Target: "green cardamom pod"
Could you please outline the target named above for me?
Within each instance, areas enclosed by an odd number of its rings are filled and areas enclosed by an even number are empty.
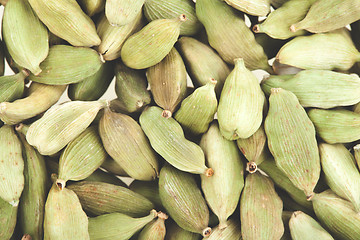
[[[193,93],[182,101],[180,109],[175,113],[174,117],[180,124],[183,128],[185,132],[189,132],[196,135],[206,132],[209,128],[210,123],[213,121],[215,114],[217,110],[217,100],[215,92],[215,86],[217,81],[213,79],[209,83],[196,89]]]
[[[31,124],[27,133],[26,138],[29,144],[37,148],[41,155],[51,155],[57,153],[71,141],[75,139],[79,135],[88,127],[95,118],[100,109],[106,107],[108,103],[104,100],[99,101],[92,101],[88,102],[82,101],[73,101],[64,103],[60,105],[55,105],[45,112],[45,114],[38,120]]]
[[[147,71],[147,77],[153,97],[157,105],[161,107],[165,110],[167,110],[173,113],[179,103],[185,98],[187,82],[186,75],[186,69],[183,61],[180,55],[175,48],[172,48],[168,55],[159,63],[151,67]]]
[[[235,240],[240,240],[242,239],[241,235],[240,224],[236,221],[233,219],[229,219],[231,220],[227,220],[225,224],[226,224],[227,227],[223,229],[218,226],[217,227],[213,229],[213,231],[210,236],[211,237],[203,238],[203,240],[228,240],[230,240],[228,239]]]
[[[159,192],[162,203],[172,219],[181,227],[188,231],[199,233],[206,237],[211,234],[211,228],[208,227],[209,219],[209,210],[193,175],[178,170],[169,165],[165,165],[160,171],[159,182]]]
[[[0,103],[0,118],[5,124],[12,125],[22,122],[27,119],[34,117],[46,111],[58,101],[68,85],[48,85],[35,82],[32,82],[28,90],[28,94],[25,98],[19,99],[13,102],[4,102]]]
[[[116,175],[123,176],[128,176],[128,175],[125,171],[115,160],[110,157],[108,157],[101,166],[101,168],[105,169],[106,171]]]
[[[159,190],[158,181],[144,181],[134,180],[129,186],[130,190],[143,196],[152,202],[156,208],[157,209],[165,209],[162,205],[161,200],[159,194]]]
[[[155,107],[150,107],[144,110],[141,115],[139,121],[142,128],[148,138],[153,149],[165,159],[169,163],[178,169],[182,171],[198,174],[204,174],[210,177],[213,173],[213,170],[205,165],[205,157],[201,148],[195,143],[190,141],[185,138],[183,130],[178,122],[173,118],[167,116],[168,112],[154,106]]]
[[[271,240],[272,239],[280,239],[284,232],[284,228],[282,220],[282,216],[283,204],[280,198],[275,191],[273,182],[267,177],[258,172],[247,175],[243,191],[240,202],[240,209],[241,229],[242,237],[245,239]]]
[[[76,193],[79,198],[83,208],[87,212],[96,215],[100,215],[110,213],[118,212],[133,217],[142,217],[146,215],[150,210],[154,208],[153,204],[147,199],[141,195],[134,192],[125,187],[115,185],[101,182],[81,181],[82,182],[73,183],[66,187],[72,190]]]
[[[7,76],[0,76],[0,102],[10,102],[22,97],[24,92],[25,86],[25,85],[24,81],[28,74],[22,71],[18,73],[13,75]]]
[[[269,70],[268,59],[263,49],[256,41],[254,35],[246,25],[241,15],[240,15],[228,5],[225,2],[217,0],[196,0],[196,12],[199,19],[205,27],[209,42],[211,47],[213,47],[226,62],[230,64],[234,64],[234,60],[238,58],[243,58],[246,66],[251,70],[260,69]],[[227,24],[223,25],[225,21]],[[234,39],[238,39],[235,42]]]
[[[6,201],[0,198],[0,239],[2,239],[6,240],[10,239],[15,229],[17,218],[18,206],[13,206]]]
[[[122,26],[127,24],[134,20],[138,14],[142,12],[142,7],[145,1],[146,0],[106,0],[105,9],[105,14],[108,20],[111,25],[120,26]]]
[[[245,67],[244,60],[240,58],[235,60],[235,67],[226,79],[220,99],[217,113],[221,132],[224,137],[229,140],[235,140],[239,138],[247,138],[254,134],[257,131],[261,124],[263,119],[263,108],[265,97],[260,87],[259,81],[253,73]]]
[[[29,2],[34,11],[42,22],[46,25],[51,32],[67,41],[74,46],[81,46],[90,47],[99,45],[101,41],[96,32],[95,26],[90,17],[83,12],[76,0],[68,0],[64,1],[52,0],[29,0]],[[40,66],[41,69],[45,70]]]
[[[121,59],[127,66],[136,69],[144,69],[152,66],[160,62],[170,52],[178,38],[180,33],[180,27],[182,23],[186,21],[185,15],[181,14],[178,18],[170,19],[160,19],[152,21],[138,32],[134,34],[126,40],[121,50]]]
[[[80,82],[89,77],[97,73],[103,64],[102,60],[98,53],[94,50],[89,48],[82,48],[64,45],[55,45],[50,48],[48,57],[40,64],[40,68],[43,70],[40,74],[36,76],[32,74],[29,76],[29,80],[36,82],[47,84],[59,85],[63,85]]]
[[[225,0],[225,2],[236,9],[253,16],[266,16],[270,11],[270,0]]]
[[[132,118],[124,114],[112,112],[109,108],[106,108],[99,124],[99,131],[104,147],[109,155],[134,179],[148,181],[155,179],[158,175],[159,167],[157,157],[143,131],[137,122]]]
[[[167,226],[167,230],[165,240],[184,240],[182,239],[191,240],[200,240],[201,236],[200,234],[195,233],[187,231],[180,227],[174,222],[172,222],[168,225]]]
[[[214,174],[211,178],[201,175],[201,186],[208,204],[211,209],[217,216],[219,220],[219,228],[222,229],[227,227],[227,219],[234,213],[239,201],[241,192],[244,186],[244,168],[242,159],[235,143],[224,138],[221,134],[217,122],[211,124],[209,130],[201,137],[200,146],[204,150],[207,165],[214,170]]]
[[[105,8],[105,1],[107,0],[79,0],[77,1],[86,14],[91,17],[96,14],[102,12]]]
[[[169,217],[165,214],[161,212],[158,212],[158,218],[147,224],[140,233],[140,234],[137,239],[140,240],[164,240],[166,232],[165,224],[165,220]]]
[[[48,56],[49,47],[48,32],[46,28],[33,11],[28,1],[16,0],[12,0],[7,4],[7,8],[4,11],[2,30],[3,37],[8,51],[16,63],[25,68],[30,70],[34,75],[38,75],[42,70],[39,66],[42,61]]]
[[[270,105],[268,114],[265,120],[265,130],[268,140],[268,147],[275,159],[276,163],[280,170],[284,172],[294,185],[304,192],[309,199],[313,196],[315,187],[320,176],[320,164],[319,153],[315,133],[315,129],[313,124],[300,104],[297,98],[292,92],[279,88],[273,88],[269,99]]]

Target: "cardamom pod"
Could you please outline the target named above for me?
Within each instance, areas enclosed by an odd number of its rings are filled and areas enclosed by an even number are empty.
[[[209,210],[199,188],[196,183],[194,176],[188,173],[180,171],[169,165],[165,165],[160,171],[159,182],[159,188],[160,198],[165,208],[173,220],[182,228],[188,231],[199,233],[206,237],[211,234],[211,228],[208,227],[209,219]]]
[[[266,16],[270,11],[270,0],[225,0],[225,2],[236,9],[253,16]]]
[[[78,2],[81,7],[87,15],[91,17],[96,14],[102,12],[105,8],[105,1],[107,0],[78,0]]]
[[[128,175],[122,167],[114,160],[110,157],[108,157],[101,166],[101,168],[105,169],[106,171],[116,175],[123,176],[128,176]]]
[[[268,140],[268,146],[270,151],[274,157],[277,165],[281,171],[283,171],[295,186],[304,191],[305,194],[310,200],[314,193],[313,191],[317,183],[320,176],[320,164],[319,153],[315,133],[315,129],[313,124],[310,120],[305,111],[301,106],[295,95],[291,92],[280,88],[273,88],[269,99],[270,105],[268,114],[265,120],[265,130]]]
[[[200,234],[195,233],[187,231],[180,227],[174,222],[171,222],[168,228],[168,224],[167,226],[167,230],[165,240],[184,240],[182,239],[191,240],[200,240],[201,236]]]
[[[143,196],[152,202],[156,208],[157,209],[165,209],[162,205],[161,200],[159,194],[159,190],[158,181],[144,181],[134,180],[129,186],[130,190]]]
[[[0,198],[0,239],[4,239],[5,240],[10,239],[15,229],[17,218],[18,206],[13,206],[6,201]]]
[[[140,233],[140,234],[137,239],[140,240],[163,240],[165,237],[166,231],[165,224],[165,220],[169,218],[168,217],[165,213],[159,212],[158,213],[158,218],[147,224]]]
[[[3,38],[5,42],[8,51],[16,63],[25,68],[30,70],[34,75],[38,75],[42,71],[39,66],[42,61],[47,57],[49,49],[48,32],[46,28],[33,11],[28,1],[16,0],[11,0],[8,4],[3,16],[2,29]]]
[[[10,102],[22,97],[24,92],[25,86],[25,82],[24,84],[25,79],[27,76],[25,72],[21,71],[18,73],[13,75],[7,76],[0,76],[0,102]]]
[[[263,107],[265,99],[264,94],[261,89],[258,80],[254,74],[249,70],[245,66],[244,60],[240,58],[235,60],[235,67],[226,79],[220,98],[217,115],[218,114],[219,123],[221,132],[224,137],[229,140],[235,140],[239,138],[247,138],[254,134],[257,131],[261,124],[263,119]]]
[[[359,169],[360,165],[360,144],[358,144],[353,147],[354,155],[356,162],[356,163]]]
[[[146,0],[106,0],[105,9],[105,14],[108,20],[111,25],[120,26],[126,25],[134,20],[138,14],[142,12],[142,7],[145,1]]]
[[[212,234],[209,236],[211,237],[203,238],[203,240],[227,240],[229,240],[227,239],[236,240],[240,240],[242,239],[241,235],[240,224],[236,221],[233,219],[229,219],[231,220],[227,220],[225,224],[226,224],[227,227],[223,229],[218,226],[215,229],[214,227]]]
[[[270,0],[271,5],[275,8],[276,8],[276,9],[280,7],[285,3],[291,0]]]

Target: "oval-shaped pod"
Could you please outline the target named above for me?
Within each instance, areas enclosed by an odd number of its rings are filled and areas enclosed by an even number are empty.
[[[106,0],[105,9],[105,14],[108,20],[111,25],[120,26],[122,26],[127,24],[133,21],[140,12],[141,14],[143,3],[144,5],[145,0]]]
[[[165,221],[168,217],[165,213],[159,212],[158,213],[158,218],[147,224],[140,233],[137,239],[140,240],[164,240],[166,234]]]
[[[6,201],[0,198],[0,239],[10,239],[14,232],[17,221],[17,218],[18,206],[13,206]]]
[[[7,76],[1,76],[0,79],[0,102],[10,102],[22,97],[24,93],[25,85],[24,80],[25,82],[25,79],[28,75],[28,73],[21,71],[18,73],[13,75]]]
[[[266,16],[270,11],[270,0],[225,0],[225,2],[236,9],[253,16]]]

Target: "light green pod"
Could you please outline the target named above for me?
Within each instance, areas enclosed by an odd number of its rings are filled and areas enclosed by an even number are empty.
[[[180,26],[180,35],[186,35],[188,36],[193,35],[199,32],[202,26],[197,17],[195,11],[195,4],[190,0],[146,0],[144,4],[144,14],[148,21],[150,22],[157,19],[171,19],[176,17],[181,14],[185,14],[187,21]]]
[[[210,79],[216,79],[217,83],[215,87],[215,91],[219,97],[226,78],[229,75],[230,71],[229,67],[227,65],[215,51],[209,46],[193,38],[187,37],[181,37],[177,43],[177,48],[182,56],[185,63],[186,69],[196,87],[202,86],[206,84],[212,80]]]
[[[34,11],[42,22],[46,25],[51,32],[67,41],[74,46],[81,46],[90,47],[99,45],[101,41],[96,32],[95,26],[90,17],[85,14],[75,0],[66,0],[62,1],[54,0],[29,0],[29,2]],[[39,67],[44,71],[47,71],[41,67]]]
[[[63,85],[80,82],[89,77],[97,73],[103,64],[102,60],[98,53],[94,50],[89,48],[82,48],[64,45],[55,45],[50,48],[49,54],[47,58],[40,65],[40,67],[43,71],[37,76],[32,74],[29,76],[29,80],[36,82],[47,84],[59,85]]]
[[[159,190],[158,181],[144,181],[134,180],[129,186],[130,190],[143,196],[152,202],[156,208],[157,209],[165,209],[162,205],[161,200],[159,194]]]
[[[83,132],[91,123],[95,118],[99,110],[107,106],[107,101],[103,100],[98,101],[92,101],[88,102],[82,101],[73,101],[64,103],[60,105],[55,105],[45,112],[45,114],[38,120],[31,124],[27,133],[26,138],[29,144],[37,148],[41,155],[52,155],[58,152],[70,142]]]
[[[358,213],[360,210],[360,174],[356,166],[355,160],[352,154],[348,151],[344,145],[340,144],[330,145],[332,144],[321,143],[319,146],[320,157],[321,161],[322,169],[325,174],[326,181],[331,189],[339,196],[350,201],[354,206],[355,209]]]
[[[144,69],[153,66],[163,60],[173,47],[179,36],[181,24],[186,21],[186,16],[182,13],[179,17],[172,19],[160,19],[152,21],[138,32],[134,34],[126,40],[121,50],[121,59],[128,67],[136,69]]]
[[[86,178],[92,174],[96,169],[98,169],[105,160],[107,155],[101,141],[100,137],[97,132],[97,127],[93,126],[90,126],[83,132],[68,144],[62,153],[60,157],[59,164],[59,173],[57,181],[57,185],[61,188],[64,188],[67,181],[70,180],[77,181],[82,180]]]
[[[280,198],[275,191],[273,183],[269,178],[262,175],[258,172],[247,175],[244,188],[240,202],[240,209],[241,231],[243,239],[273,240],[280,239],[284,232],[284,228],[282,220],[282,216],[283,204]]]
[[[39,66],[42,61],[47,57],[49,49],[48,32],[46,28],[33,11],[28,1],[18,0],[11,0],[6,6],[8,7],[4,11],[4,15],[2,25],[2,35],[6,45],[7,49],[15,62],[22,67],[30,70],[33,74],[38,75],[42,70]]]
[[[268,114],[265,120],[265,130],[268,140],[268,146],[270,151],[274,157],[277,165],[281,171],[283,171],[295,186],[304,191],[305,194],[310,200],[314,193],[314,189],[320,176],[320,162],[314,126],[307,115],[305,111],[301,106],[295,95],[291,92],[280,88],[273,88],[269,99],[270,105]]]
[[[28,94],[25,98],[19,99],[13,102],[0,102],[0,120],[9,125],[13,125],[22,122],[27,119],[34,117],[46,111],[58,101],[68,85],[48,85],[35,82],[32,82],[28,90]]]
[[[171,222],[171,223],[167,225],[167,230],[165,240],[181,240],[185,239],[190,240],[199,240],[201,239],[201,235],[199,234],[187,231],[178,226],[175,222]]]
[[[154,100],[156,104],[164,109],[173,113],[179,103],[185,98],[186,92],[187,83],[186,74],[186,69],[183,61],[180,55],[175,48],[172,48],[168,55],[159,63],[149,68],[146,73],[147,77]]]
[[[66,188],[60,190],[54,183],[48,195],[45,206],[44,229],[44,240],[61,240],[65,239],[70,240],[80,240],[78,239],[86,240],[90,239],[88,231],[88,218],[82,208],[78,198],[74,192]]]
[[[15,229],[17,218],[18,206],[13,206],[6,201],[0,198],[0,239],[2,239],[6,240],[10,239]]]
[[[112,112],[109,108],[106,108],[99,124],[99,131],[104,147],[109,155],[124,169],[126,173],[133,178],[138,180],[149,181],[154,179],[158,176],[159,167],[156,154],[149,144],[149,142],[139,124],[132,118],[124,114]]]
[[[221,229],[218,225],[217,227],[213,229],[213,231],[209,237],[203,238],[203,240],[230,240],[228,239],[235,240],[240,240],[242,239],[241,235],[240,224],[233,219],[226,221],[226,223],[227,227],[225,229]]]
[[[129,68],[119,61],[116,65],[115,70],[116,79],[115,86],[115,92],[118,97],[116,101],[119,104],[115,104],[123,110],[130,113],[139,111],[143,109],[147,105],[151,102],[151,98],[150,93],[147,89],[148,84],[145,73],[144,71],[140,71]]]
[[[111,62],[105,62],[94,75],[88,77],[81,81],[81,82],[69,85],[68,91],[68,95],[70,99],[74,101],[78,100],[83,101],[94,101],[99,99],[105,93],[114,77],[114,64]]]
[[[263,119],[263,107],[265,99],[264,94],[261,89],[258,80],[255,75],[245,67],[244,60],[242,59],[235,59],[235,67],[226,79],[220,99],[217,113],[221,132],[224,137],[229,140],[235,140],[239,138],[247,138],[254,134],[257,131],[261,124]]]
[[[147,224],[140,233],[137,239],[138,240],[164,240],[166,234],[165,221],[168,217],[167,215],[161,212],[158,212],[158,218]]]
[[[23,192],[20,199],[19,208],[19,222],[23,233],[30,234],[33,240],[43,240],[43,228],[45,205],[48,189],[48,177],[44,158],[31,146],[26,141],[25,136],[21,132],[19,136],[23,145],[24,159],[24,171],[25,183]],[[24,131],[17,126],[16,131]]]
[[[360,216],[355,210],[351,203],[339,197],[334,193],[330,189],[319,194],[316,194],[312,200],[315,212],[317,217],[323,225],[323,226],[327,228],[335,239],[344,239],[355,240],[360,239]]]
[[[15,133],[13,126],[5,125],[0,128],[0,157],[1,161],[0,168],[0,197],[7,202],[14,206],[18,206],[20,197],[22,193],[24,186],[24,177],[23,173],[24,169],[24,161],[22,155],[22,146],[20,141]]]
[[[112,26],[108,21],[105,15],[101,16],[97,24],[97,32],[101,39],[102,40],[99,46],[95,49],[103,56],[104,60],[109,61],[119,58],[121,54],[121,49],[126,39],[143,26],[143,16],[140,12],[133,21],[123,26]]]
[[[311,240],[315,239],[328,240],[334,240],[334,239],[318,222],[308,215],[300,211],[298,211],[293,213],[289,222],[290,232],[291,230],[291,235],[293,240]]]
[[[212,79],[212,81],[203,86],[198,88],[189,96],[182,101],[180,109],[175,113],[174,117],[180,124],[183,128],[185,132],[189,132],[196,135],[206,132],[209,128],[210,123],[213,121],[215,114],[217,110],[217,100],[215,92],[215,86],[217,82],[216,80]]]
[[[133,21],[140,12],[141,14],[143,3],[144,5],[145,0],[106,0],[105,9],[105,13],[106,17],[111,25],[116,26],[123,26]]]
[[[301,29],[304,29],[313,33],[320,33],[332,31],[341,28],[345,27],[347,25],[360,19],[360,2],[356,0],[319,0],[314,3],[309,10],[305,18],[299,22],[296,23],[291,26],[291,30],[295,32]],[[323,13],[326,12],[326,14]]]
[[[209,219],[209,210],[193,175],[178,170],[169,165],[165,165],[160,171],[159,182],[159,188],[160,198],[167,212],[170,216],[179,226],[188,231],[199,233],[206,237],[211,234],[211,228],[208,227]]]
[[[93,218],[89,218],[89,232],[91,240],[105,240],[109,239],[120,240],[126,240],[131,238],[132,236],[155,218],[156,218],[158,214],[155,210],[151,210],[150,214],[148,216],[140,218],[133,218],[123,214],[119,213],[115,213],[107,214]]]
[[[253,29],[255,33],[264,33],[275,39],[287,39],[294,36],[305,35],[306,32],[303,30],[295,33],[290,30],[290,26],[295,23],[302,20],[305,16],[311,6],[316,0],[291,0],[286,2],[280,7],[274,11],[270,13],[266,19],[262,22],[254,26]]]
[[[96,14],[99,13],[105,9],[105,1],[107,0],[79,0],[77,1],[82,8],[85,13],[89,16],[91,17]]]
[[[225,2],[236,9],[253,16],[266,16],[270,11],[270,0],[225,0]]]
[[[0,76],[0,102],[10,102],[22,97],[24,92],[25,86],[24,80],[28,75],[29,74],[23,71],[21,71],[18,73],[13,75],[7,76]]]
[[[215,122],[211,124],[209,130],[201,137],[200,145],[203,150],[204,151],[207,165],[214,170],[214,174],[211,178],[201,175],[201,186],[208,204],[212,211],[219,218],[219,228],[222,229],[227,227],[227,219],[234,213],[239,201],[241,192],[244,186],[244,168],[242,159],[236,145],[233,141],[226,140],[221,134],[217,123]]]
[[[123,176],[128,176],[128,175],[122,167],[114,160],[110,157],[108,157],[101,166],[101,168],[105,169],[108,172],[112,173],[116,175]]]
[[[153,149],[159,154],[169,163],[178,169],[182,171],[198,174],[204,174],[210,177],[213,173],[213,170],[205,166],[205,157],[201,148],[196,144],[190,141],[185,138],[183,130],[178,122],[174,119],[164,117],[164,112],[158,107],[149,107],[142,112],[139,120],[142,128],[148,138]]]
[[[282,88],[294,93],[303,107],[330,108],[341,106],[348,106],[360,102],[360,77],[354,74],[350,74],[339,73],[327,70],[304,70],[289,78],[291,79],[283,80],[277,76],[271,76],[262,82],[261,86],[264,92],[269,96],[272,88]]]
[[[272,67],[275,73],[275,74],[279,75],[276,77],[279,77],[285,80],[291,78],[291,76],[285,76],[288,75],[292,75],[296,74],[301,71],[303,70],[303,69],[292,66],[285,64],[279,63],[279,62],[276,58],[273,63]],[[271,76],[274,77],[274,75]],[[263,80],[264,82],[264,79]]]
[[[316,133],[327,143],[331,144],[340,143],[346,143],[355,141],[360,139],[360,114],[348,110],[340,109],[327,110],[319,109],[311,109],[308,113],[309,117],[313,123],[316,129]]]
[[[347,34],[342,30],[333,32],[314,34],[315,35],[297,37],[286,44],[281,48],[276,57],[277,60],[281,63],[304,69],[315,69],[330,70],[334,69],[341,70],[348,70],[353,66],[355,62],[360,61],[360,54]]]
[[[225,2],[217,0],[197,0],[196,5],[196,12],[199,19],[205,27],[209,42],[211,47],[213,47],[226,62],[230,64],[234,64],[234,60],[238,58],[243,58],[246,66],[250,70],[260,69],[269,70],[268,60],[263,48],[257,43],[253,34],[250,29],[246,26],[242,16],[237,13],[228,5]],[[223,25],[225,21],[227,24]]]
[[[81,182],[70,184],[67,188],[72,190],[76,193],[79,198],[83,208],[85,211],[94,215],[99,215],[116,212],[120,213],[125,214],[132,217],[142,217],[148,214],[149,211],[154,208],[154,205],[147,199],[141,195],[134,192],[125,187],[115,185],[101,182],[81,181]]]

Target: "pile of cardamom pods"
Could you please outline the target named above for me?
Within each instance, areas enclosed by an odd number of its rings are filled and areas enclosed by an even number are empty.
[[[128,240],[240,240],[331,240],[360,240],[360,77],[360,0],[196,0],[114,0],[0,0],[4,8],[0,64],[0,240]],[[104,99],[104,94],[114,78],[116,99]],[[15,74],[3,76],[5,59]],[[266,77],[260,81],[254,74],[254,70],[267,71]],[[66,91],[71,101],[56,104]],[[132,184],[125,184],[126,176]]]

